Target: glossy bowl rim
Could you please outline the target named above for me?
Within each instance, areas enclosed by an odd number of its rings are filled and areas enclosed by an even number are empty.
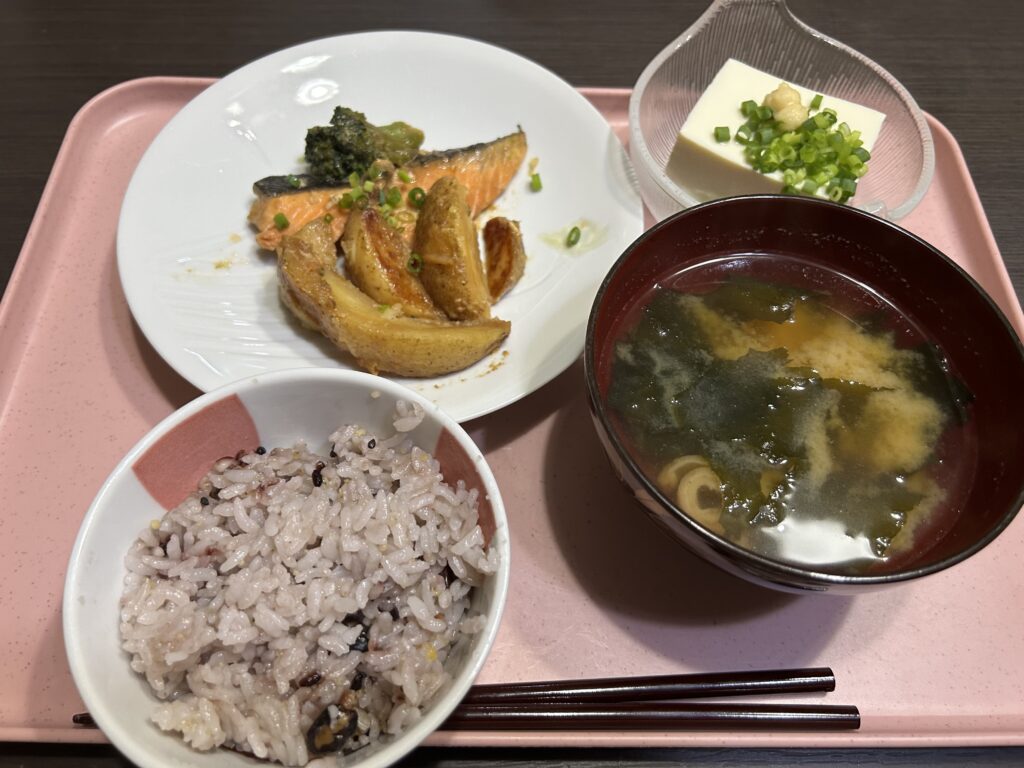
[[[660,190],[685,210],[701,203],[667,176],[662,167],[655,162],[639,125],[640,103],[649,82],[666,60],[709,23],[715,15],[739,0],[714,0],[710,6],[683,32],[662,49],[644,68],[631,90],[628,108],[629,142],[631,159]],[[811,27],[798,18],[788,7],[785,0],[769,0],[805,34],[845,52],[875,72],[894,90],[901,101],[906,104],[917,128],[922,144],[922,168],[911,194],[892,209],[887,209],[885,218],[893,221],[901,219],[913,211],[925,196],[934,176],[935,160],[934,142],[926,115],[907,88],[885,68],[857,50]],[[634,150],[639,154],[639,158],[632,157]]]
[[[966,283],[966,287],[980,295],[1017,347],[1020,364],[1024,367],[1024,343],[1004,313],[977,281],[953,260],[925,240],[893,222],[853,207],[815,198],[777,194],[759,194],[721,198],[696,205],[673,214],[649,228],[625,250],[606,275],[595,298],[588,321],[584,352],[584,374],[591,410],[619,458],[644,489],[670,517],[681,523],[718,553],[723,553],[744,572],[764,580],[766,573],[782,577],[781,585],[814,584],[823,587],[860,587],[883,586],[909,581],[942,571],[975,555],[998,537],[1024,507],[1024,473],[1018,481],[1019,487],[1015,500],[987,533],[953,555],[925,566],[875,576],[829,573],[769,558],[746,549],[708,530],[677,508],[643,472],[623,444],[612,423],[597,384],[595,360],[595,328],[608,287],[636,250],[661,230],[672,226],[679,220],[698,215],[707,209],[740,205],[750,201],[776,201],[770,204],[825,206],[861,220],[862,225],[887,228],[926,250],[953,269]]]
[[[502,559],[494,576],[494,596],[485,627],[478,635],[480,648],[476,659],[468,655],[463,669],[452,675],[451,685],[443,695],[433,700],[428,711],[400,735],[370,754],[348,761],[355,768],[384,768],[397,762],[420,745],[437,730],[456,708],[478,676],[494,647],[507,603],[511,571],[511,540],[507,514],[497,481],[483,452],[464,428],[436,404],[403,384],[358,370],[322,368],[290,368],[244,377],[199,395],[167,415],[140,437],[118,462],[98,490],[84,515],[67,560],[67,570],[62,584],[61,613],[62,645],[76,688],[100,729],[114,746],[138,765],[162,768],[177,763],[173,759],[147,751],[142,743],[126,732],[122,719],[105,717],[109,708],[105,703],[93,710],[91,703],[105,698],[90,678],[85,677],[85,669],[94,665],[76,646],[80,610],[74,604],[75,590],[85,564],[83,552],[88,530],[103,508],[110,503],[109,495],[119,478],[130,471],[134,461],[166,434],[208,406],[225,398],[268,386],[315,381],[355,386],[367,392],[378,391],[390,397],[418,403],[424,407],[424,418],[433,420],[453,437],[470,457],[478,453],[481,459],[475,466],[491,504],[496,530],[503,533],[497,540]],[[218,755],[220,751],[206,752],[192,749],[179,735],[170,734],[194,754],[194,765],[206,765],[209,757]],[[128,665],[128,658],[122,654],[103,663]],[[144,677],[128,669],[132,676],[152,696]]]

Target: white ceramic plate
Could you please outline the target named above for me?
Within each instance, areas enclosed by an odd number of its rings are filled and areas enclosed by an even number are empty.
[[[122,284],[134,317],[151,344],[177,372],[204,391],[265,371],[301,367],[355,367],[350,358],[318,335],[301,329],[278,301],[274,254],[259,250],[246,220],[254,182],[264,176],[300,172],[306,128],[327,123],[336,104],[356,108],[377,124],[403,119],[425,130],[424,149],[447,149],[495,139],[523,126],[529,144],[527,160],[493,211],[520,221],[529,262],[521,282],[494,307],[494,314],[513,323],[504,347],[464,371],[434,379],[401,379],[461,422],[494,411],[534,391],[569,366],[582,352],[587,317],[599,284],[615,259],[643,230],[642,207],[627,156],[605,120],[587,100],[556,75],[513,53],[468,39],[418,32],[373,32],[314,41],[267,56],[223,78],[198,96],[168,123],[145,153],[127,190],[120,217],[117,250]],[[544,184],[540,192],[529,191],[527,162],[535,158]],[[584,235],[578,246],[568,249],[561,243],[570,227],[582,223]]]

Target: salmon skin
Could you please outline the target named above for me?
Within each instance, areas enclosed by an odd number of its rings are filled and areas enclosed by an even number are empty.
[[[514,133],[491,142],[479,143],[463,148],[421,154],[408,163],[404,169],[414,177],[410,187],[418,186],[428,193],[435,182],[444,176],[453,176],[466,189],[471,218],[475,218],[492,204],[504,191],[518,170],[526,156],[527,144],[525,133],[521,129]]]
[[[253,186],[253,191],[257,196],[272,197],[299,193],[305,190],[318,189],[326,189],[339,190],[337,183],[332,181],[324,181],[310,174],[296,174],[292,175],[270,176],[257,181]]]
[[[405,201],[409,190],[419,186],[427,193],[436,181],[445,176],[453,176],[467,189],[467,199],[473,219],[491,205],[503,193],[525,159],[527,148],[526,134],[520,130],[490,142],[480,143],[457,149],[421,153],[400,168],[413,177],[410,182],[402,182],[395,173],[385,175],[376,183],[381,186],[399,188]],[[350,186],[324,185],[310,175],[297,175],[267,177],[256,182],[253,188],[256,198],[251,207],[248,220],[258,230],[257,243],[268,250],[276,250],[280,245],[282,236],[299,230],[306,224],[329,213],[333,216],[330,225],[336,241],[342,235],[349,210],[339,207],[338,202],[344,193],[351,190]],[[286,225],[280,229],[274,219],[283,214]]]

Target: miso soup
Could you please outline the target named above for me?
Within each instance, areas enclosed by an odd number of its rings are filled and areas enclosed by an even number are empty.
[[[910,319],[868,289],[836,273],[793,258],[752,256],[725,260],[672,275],[639,299],[620,327],[615,345],[608,399],[625,440],[633,447],[646,474],[674,504],[713,532],[764,556],[836,573],[878,572],[928,548],[956,519],[974,471],[977,444],[970,420],[970,398],[939,351]]]

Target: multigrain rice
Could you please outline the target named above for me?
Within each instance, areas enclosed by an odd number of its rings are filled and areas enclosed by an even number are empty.
[[[194,749],[230,748],[289,765],[302,765],[321,751],[351,752],[376,740],[396,735],[420,718],[424,707],[449,679],[443,664],[460,636],[481,631],[487,618],[469,611],[470,590],[497,569],[497,551],[488,552],[478,521],[476,491],[444,483],[437,461],[406,437],[422,418],[421,410],[399,402],[393,436],[374,435],[357,426],[345,426],[331,436],[332,455],[319,457],[302,445],[220,459],[182,504],[141,532],[126,558],[128,573],[121,603],[120,632],[133,669],[144,676],[161,701],[151,718],[162,730],[179,732]]]

